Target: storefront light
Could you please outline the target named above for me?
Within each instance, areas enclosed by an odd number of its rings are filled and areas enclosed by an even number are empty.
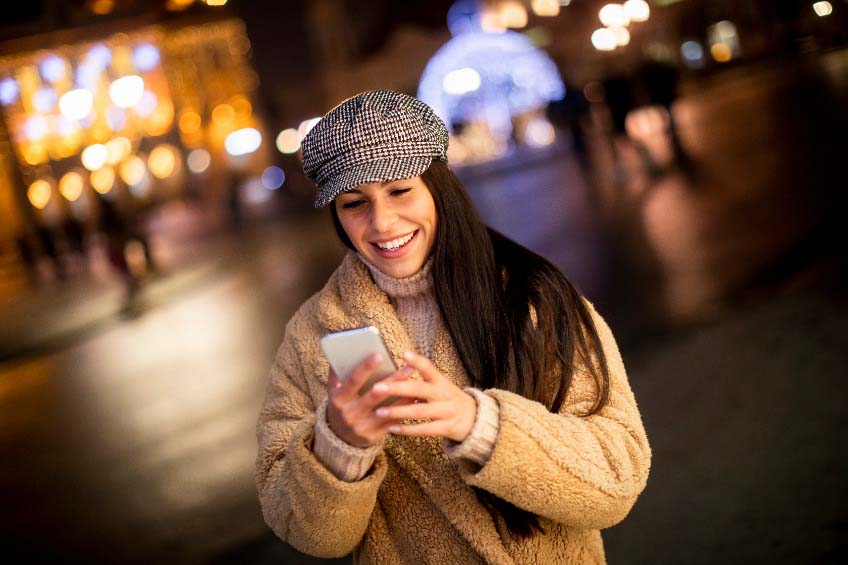
[[[73,120],[81,120],[89,114],[92,108],[94,99],[93,94],[87,89],[80,88],[68,91],[59,99],[59,108],[62,114],[67,118]]]
[[[232,156],[240,156],[255,152],[260,147],[262,139],[261,133],[254,128],[243,128],[230,133],[225,140],[225,148],[228,154]]]
[[[114,104],[122,108],[131,108],[140,102],[144,92],[144,82],[142,78],[136,75],[128,75],[115,80],[110,86],[109,91],[109,95]]]
[[[102,144],[95,144],[87,147],[82,151],[81,160],[84,167],[90,171],[93,171],[101,168],[106,163],[108,152],[106,146]]]

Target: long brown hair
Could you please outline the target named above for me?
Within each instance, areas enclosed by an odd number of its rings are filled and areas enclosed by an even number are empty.
[[[471,382],[480,389],[497,388],[510,391],[541,403],[554,413],[560,411],[577,367],[581,365],[590,371],[597,385],[597,399],[586,415],[594,414],[607,403],[609,392],[609,371],[597,331],[579,292],[563,273],[547,260],[483,224],[463,185],[445,163],[435,160],[421,176],[433,197],[439,222],[432,253],[432,269],[434,292],[443,320]],[[487,491],[475,488],[478,498],[491,512],[500,514],[513,535],[525,538],[542,529],[537,516]],[[341,241],[350,249],[355,248],[342,227],[334,203],[331,207],[334,226]]]

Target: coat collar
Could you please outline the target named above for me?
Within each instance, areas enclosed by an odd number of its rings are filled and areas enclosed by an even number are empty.
[[[470,486],[462,479],[457,464],[447,457],[438,438],[422,438],[389,435],[385,447],[386,454],[416,480],[423,491],[435,503],[454,526],[486,561],[492,563],[513,563],[512,559],[506,551],[491,516],[479,501]],[[367,268],[352,251],[346,255],[341,264],[320,293],[318,309],[318,320],[327,333],[371,325],[378,327],[388,350],[397,366],[401,366],[403,352],[413,349],[413,342],[397,315],[387,296],[373,281]],[[442,323],[437,325],[432,362],[440,372],[461,387],[469,386],[469,380],[457,355],[449,333]]]

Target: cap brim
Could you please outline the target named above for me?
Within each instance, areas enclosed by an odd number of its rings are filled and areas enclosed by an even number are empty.
[[[417,156],[415,157],[394,157],[384,160],[372,161],[343,171],[320,186],[315,202],[315,208],[323,207],[332,201],[340,194],[348,191],[361,185],[376,182],[386,182],[419,176],[427,170],[434,159],[434,156]]]

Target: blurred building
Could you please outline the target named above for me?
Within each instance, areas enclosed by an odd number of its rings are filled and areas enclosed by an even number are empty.
[[[102,2],[42,3],[43,15],[30,14],[46,32],[7,40],[0,49],[0,249],[8,264],[16,252],[25,263],[42,254],[55,256],[99,229],[100,199],[109,199],[127,220],[172,201],[190,199],[201,204],[224,223],[243,208],[264,202],[283,179],[267,171],[275,153],[258,108],[258,77],[250,63],[251,46],[244,23],[230,12],[183,0],[160,2]]]

